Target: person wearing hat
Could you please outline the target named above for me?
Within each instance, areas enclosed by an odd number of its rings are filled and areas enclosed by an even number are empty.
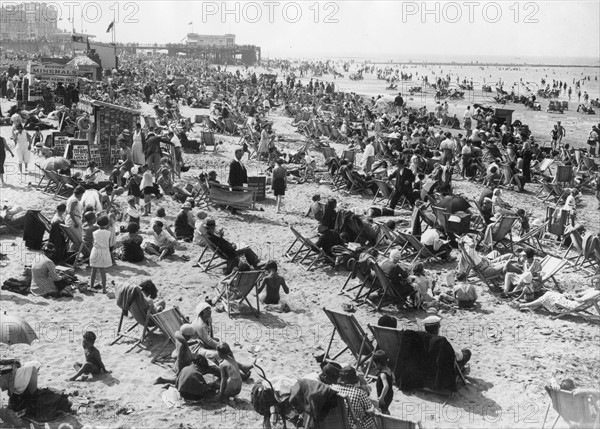
[[[216,223],[214,219],[207,219],[205,224],[206,234],[211,243],[219,249],[228,259],[225,274],[229,274],[233,268],[237,265],[239,257],[244,256],[247,261],[253,268],[257,268],[260,262],[259,258],[251,248],[245,247],[238,250],[236,245],[223,238],[224,233],[223,229],[216,231]]]
[[[340,369],[338,381],[330,387],[340,394],[345,395],[348,399],[351,410],[348,408],[348,420],[351,427],[360,427],[364,429],[375,429],[375,422],[373,418],[375,409],[367,393],[359,387],[360,380],[354,367],[346,366]]]
[[[485,278],[491,279],[508,272],[522,272],[512,261],[513,255],[509,253],[501,256],[497,251],[493,251],[485,256],[480,255],[476,250],[476,243],[472,238],[466,235],[459,241],[463,243],[465,252],[469,260],[463,256],[463,252],[460,251],[457,271],[468,272],[471,267],[471,262]]]
[[[520,287],[523,289],[528,289],[533,293],[532,284],[535,281],[539,281],[542,268],[541,263],[535,255],[535,250],[531,248],[527,248],[524,253],[521,254],[521,259],[523,263],[523,267],[521,273],[509,272],[505,274],[503,294],[500,296],[503,298],[508,298],[513,288]]]
[[[181,209],[176,218],[175,223],[175,230],[176,238],[189,242],[193,239],[194,234],[195,220],[193,215],[191,211],[192,210],[192,206],[190,202],[185,202],[181,207]]]
[[[44,297],[51,296],[73,296],[70,292],[65,290],[67,283],[67,279],[61,275],[57,273],[55,264],[52,259],[55,257],[55,246],[48,242],[42,247],[43,255],[35,259],[31,267],[31,294]]]
[[[161,143],[164,144],[172,145],[172,142],[165,136],[159,136],[149,132],[146,140],[146,144],[144,153],[145,157],[145,162],[155,175],[160,167],[160,162],[162,155],[161,147]]]
[[[415,176],[411,170],[405,167],[404,159],[401,156],[397,161],[397,170],[386,179],[391,182],[395,178],[394,190],[395,189],[388,208],[394,209],[402,196],[413,206],[415,199],[413,192],[413,184],[415,180]]]
[[[422,321],[425,331],[431,335],[440,336],[439,333],[440,328],[442,319],[438,315],[433,315],[426,318]],[[472,354],[469,349],[464,348],[458,351],[455,350],[456,357],[456,361],[460,368],[462,370],[466,364],[470,359]]]

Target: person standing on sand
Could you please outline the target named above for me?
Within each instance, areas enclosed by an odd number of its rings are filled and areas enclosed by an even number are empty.
[[[6,152],[8,151],[14,159],[14,154],[4,138],[0,136],[0,182],[3,186],[5,184],[4,179],[4,165],[6,157]]]
[[[471,110],[471,106],[467,106],[467,108],[463,115],[464,123],[464,127],[467,132],[467,136],[468,138],[471,134],[472,117],[473,115]]]
[[[561,121],[557,121],[558,136],[557,139],[558,146],[561,146],[563,137],[567,136],[566,135],[566,131],[565,128],[561,125]]]

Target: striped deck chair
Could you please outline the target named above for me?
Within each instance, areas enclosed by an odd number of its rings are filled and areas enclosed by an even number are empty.
[[[371,357],[375,349],[373,345],[366,335],[361,326],[353,315],[335,311],[323,307],[323,310],[334,327],[329,343],[324,355],[324,361],[333,361],[347,351],[351,353],[356,360],[356,369],[358,369],[366,363]],[[345,347],[334,355],[330,357],[330,354],[336,332],[345,345]]]
[[[573,169],[572,165],[558,165],[554,176],[553,183],[557,184],[566,185],[570,186],[574,179]]]
[[[507,249],[513,249],[512,228],[519,218],[515,216],[502,216],[501,218],[486,228],[483,238],[480,240],[479,244],[485,243],[484,244],[493,248],[497,245],[501,244]]]
[[[204,149],[205,151],[207,146],[213,146],[213,152],[217,152],[217,145],[215,141],[214,134],[214,132],[210,131],[201,131],[200,139],[201,145]]]
[[[143,343],[146,338],[158,328],[151,320],[150,308],[140,288],[132,285],[120,286],[117,291],[118,296],[120,289],[131,288],[132,300],[127,311],[122,309],[117,331],[117,337],[109,345],[113,345],[120,341],[123,337],[135,340],[134,344],[128,351]],[[130,312],[135,322],[126,329],[123,325],[124,319],[128,316]],[[138,327],[142,328],[141,334],[137,336],[133,335],[132,331]]]
[[[542,179],[537,182],[540,186],[539,191],[535,194],[535,198],[542,202],[546,202],[550,199],[557,200],[561,195],[556,195],[556,191],[551,184]]]
[[[541,174],[545,174],[549,169],[556,161],[555,159],[551,158],[545,158],[537,165],[537,169]]]
[[[493,277],[486,277],[475,265],[472,259],[465,249],[463,244],[459,241],[458,247],[461,257],[465,260],[467,267],[466,272],[467,276],[471,276],[473,272],[482,281],[487,285],[490,291],[494,293],[499,293],[503,291],[497,289],[499,288],[498,284],[504,282],[504,273],[500,273]]]
[[[335,267],[335,260],[321,249],[311,240],[302,236],[293,226],[289,226],[295,238],[291,245],[285,253],[285,256],[292,262],[296,262],[301,265],[308,259],[311,263],[304,268],[309,271],[319,263],[324,263]],[[297,244],[299,244],[299,248],[293,249]]]
[[[231,306],[232,302],[237,301],[238,306],[245,301],[255,313],[256,317],[259,317],[260,313],[260,307],[258,286],[264,272],[257,270],[253,271],[240,271],[235,274],[233,279],[225,281],[223,289],[220,294],[215,303],[224,299],[228,315],[231,319]],[[253,307],[248,298],[249,295],[254,289],[256,297],[256,308]]]
[[[175,345],[177,344],[177,339],[175,338],[175,334],[183,324],[188,323],[188,321],[180,311],[178,307],[173,307],[173,308],[151,315],[151,319],[162,333],[163,332],[167,337],[167,340],[163,344],[156,355],[151,362],[154,363],[158,360],[164,359],[171,354],[163,354],[164,351],[171,342]]]
[[[543,238],[548,223],[547,221],[542,224],[532,229],[527,233],[517,238],[512,237],[513,245],[521,246],[525,245],[530,247],[541,252],[544,251],[540,240]]]
[[[558,414],[552,426],[553,429],[561,417],[568,423],[569,427],[595,427],[594,424],[600,411],[596,403],[587,395],[574,395],[572,391],[568,391],[554,388],[546,385],[545,389],[551,399],[551,403],[547,407],[542,428],[544,429],[550,407],[553,407]]]
[[[409,256],[403,256],[402,259],[407,258],[412,258],[411,265],[415,263],[418,258],[422,257],[427,258],[431,257],[441,262],[442,261],[439,255],[444,252],[433,253],[428,250],[417,238],[412,235],[406,233],[398,232],[399,239],[404,241],[405,243],[401,250],[401,253],[409,253]],[[413,249],[415,253],[410,253],[409,248]]]
[[[382,180],[375,179],[374,182],[378,185],[378,189],[373,199],[372,204],[377,204],[385,201],[385,206],[389,205],[391,199],[394,193],[394,189],[390,190],[390,189],[386,181]]]
[[[201,231],[200,233],[206,245],[200,255],[195,265],[200,268],[205,272],[207,272],[213,269],[218,268],[228,263],[229,261],[228,257],[213,243],[205,232]],[[215,261],[218,257],[221,261]],[[210,251],[210,255],[206,254]]]
[[[252,188],[237,188],[233,190],[227,185],[218,184],[213,182],[209,182],[209,203],[218,206],[222,205],[232,207],[241,210],[255,210],[256,191]]]

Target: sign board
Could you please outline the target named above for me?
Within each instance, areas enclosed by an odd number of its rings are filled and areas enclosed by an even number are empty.
[[[89,161],[89,148],[87,140],[75,139],[71,139],[70,143],[72,147],[72,158],[76,163],[76,167],[82,168],[86,167]]]
[[[98,145],[93,145],[89,146],[89,157],[90,161],[95,161],[98,165],[102,165],[102,162],[100,152]]]
[[[69,143],[69,137],[66,135],[55,135],[54,138],[54,145],[53,150],[54,156],[63,156],[66,150]]]
[[[56,64],[39,64],[29,63],[27,67],[27,72],[31,74],[38,75],[52,75],[69,76],[76,77],[78,74],[78,70],[72,66]]]
[[[91,115],[93,115],[94,111],[94,107],[89,101],[85,100],[80,100],[77,104],[77,109],[78,109],[83,112],[85,112]]]
[[[35,80],[42,83],[55,83],[62,82],[67,84],[71,83],[75,84],[77,83],[77,79],[76,77],[68,76],[52,75],[54,76],[46,75],[35,75]]]
[[[255,177],[248,177],[248,188],[255,189],[256,201],[264,201],[266,198],[266,176],[257,176]]]

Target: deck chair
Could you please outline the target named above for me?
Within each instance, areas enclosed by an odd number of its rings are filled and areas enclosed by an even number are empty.
[[[542,429],[544,429],[550,407],[554,408],[558,415],[553,424],[552,429],[554,428],[561,417],[568,423],[570,427],[594,427],[594,423],[600,411],[594,401],[590,399],[588,395],[574,395],[572,391],[568,391],[554,388],[546,385],[545,389],[550,397],[551,401],[546,410]]]
[[[473,271],[477,277],[486,284],[491,291],[497,291],[499,286],[498,287],[498,282],[501,283],[504,281],[504,273],[500,273],[494,277],[487,278],[475,265],[472,259],[465,249],[463,244],[459,242],[458,247],[460,253],[467,263],[468,268],[466,273],[468,277]]]
[[[237,126],[232,118],[226,118],[222,121],[224,121],[225,128],[225,132],[229,135],[235,135],[237,132]]]
[[[562,292],[558,282],[554,276],[567,264],[567,260],[548,255],[541,261],[541,269],[539,277],[534,277],[532,284],[533,290],[536,293],[549,290],[544,284],[551,279],[554,283],[556,291]],[[511,292],[510,295],[518,295],[517,300],[525,296],[525,288],[519,288]]]
[[[515,178],[510,165],[508,164],[501,164],[500,166],[502,170],[501,175],[501,183],[505,186],[510,186],[514,184],[514,185],[518,186],[516,182]]]
[[[327,159],[333,158],[337,159],[337,155],[334,148],[328,147],[322,147],[321,150],[326,161]]]
[[[125,287],[130,289],[131,296],[128,310],[122,309],[117,331],[117,337],[109,345],[114,345],[123,338],[129,338],[136,341],[130,350],[143,343],[146,338],[158,328],[155,324],[151,322],[150,308],[139,287],[131,285]],[[130,312],[135,322],[128,328],[123,327],[123,323],[125,318]],[[142,327],[142,333],[138,336],[134,336],[131,332],[137,327]]]
[[[355,163],[355,152],[350,150],[344,150],[342,153],[341,159],[344,159],[348,161],[348,163],[353,164]]]
[[[584,254],[583,239],[578,230],[572,229],[569,233],[570,239],[571,237],[571,242],[563,256],[563,259],[569,260],[576,259],[573,263],[576,267]],[[577,254],[573,257],[568,257],[571,250],[575,250]]]
[[[385,201],[385,205],[388,206],[393,195],[395,191],[394,190],[390,190],[386,181],[382,180],[375,179],[374,182],[378,185],[378,189],[373,199],[372,204],[378,204]]]
[[[381,288],[383,292],[379,301],[377,304],[376,309],[378,311],[383,307],[384,301],[391,302],[397,302],[404,303],[407,297],[400,296],[396,294],[389,281],[389,280],[381,268],[378,264],[374,264],[372,268],[375,274],[375,276],[371,283],[371,287],[369,291],[365,296],[366,299],[376,288],[375,284],[378,282],[378,284]],[[370,302],[367,298],[365,302]]]
[[[512,234],[511,231],[518,218],[514,216],[502,216],[499,220],[489,225],[484,233],[484,237],[480,241],[480,245],[485,239],[486,244],[490,244],[486,241],[491,240],[491,246],[492,248],[499,244],[503,245],[506,249],[510,248],[511,252],[513,248]],[[508,246],[506,243],[508,240]]]
[[[327,348],[324,357],[324,361],[329,360],[335,360],[345,352],[349,350],[356,360],[356,369],[358,369],[370,359],[375,349],[371,341],[367,338],[366,334],[354,316],[355,315],[330,310],[324,307],[323,310],[331,322],[334,328]],[[329,356],[336,332],[344,343],[345,347],[333,356]]]
[[[406,233],[398,232],[398,237],[406,243],[404,245],[401,251],[403,253],[408,250],[409,256],[407,258],[412,258],[411,265],[415,263],[418,258],[423,257],[427,258],[430,257],[435,258],[436,260],[441,262],[439,255],[444,252],[433,253],[428,250],[417,238],[412,235]],[[413,249],[415,253],[409,253],[409,248]]]
[[[558,165],[555,174],[553,182],[557,184],[571,185],[574,179],[573,171],[573,167],[570,165]]]
[[[295,238],[290,246],[285,253],[285,256],[292,262],[296,262],[296,259],[299,258],[297,263],[301,265],[308,259],[311,263],[304,268],[309,271],[319,263],[324,263],[332,265],[330,266],[335,266],[335,260],[321,249],[311,240],[301,235],[293,226],[289,226]],[[300,246],[294,249],[297,244]]]
[[[560,196],[556,194],[555,190],[550,183],[543,180],[539,180],[540,187],[539,191],[535,194],[535,198],[542,202],[546,202],[550,199],[554,199],[557,200]]]
[[[526,245],[541,252],[543,249],[542,245],[540,241],[542,237],[543,238],[548,222],[545,222],[540,225],[532,229],[527,233],[517,238],[512,238],[513,245],[519,246]]]
[[[59,224],[60,228],[63,234],[67,239],[67,245],[70,247],[77,249],[75,253],[68,254],[67,258],[64,260],[59,262],[59,265],[65,265],[71,267],[75,271],[79,263],[84,263],[88,261],[91,251],[82,240],[74,234],[72,230],[64,224]],[[80,256],[82,255],[84,250],[86,251],[88,256],[80,260]]]
[[[546,219],[544,220],[548,222],[547,233],[554,235],[558,238],[561,238],[565,233],[570,217],[569,211],[551,207],[547,207],[546,215]]]
[[[212,146],[213,148],[213,152],[217,152],[217,145],[215,141],[214,134],[214,132],[210,131],[201,131],[200,139],[201,145],[204,149],[205,151],[207,146]]]
[[[232,207],[241,210],[254,210],[255,207],[256,193],[253,188],[237,188],[233,190],[227,185],[218,184],[213,182],[209,182],[209,203],[217,206],[222,205]]]
[[[349,295],[349,293],[357,289],[359,289],[355,297],[351,297],[353,300],[358,301],[361,295],[361,293],[369,279],[365,278],[362,282],[347,289],[350,280],[357,278],[360,267],[360,263],[352,258],[349,262],[349,267],[351,270],[347,277],[345,282],[340,290],[340,294],[344,294]]]
[[[598,291],[586,300],[582,302],[579,306],[572,310],[563,312],[550,318],[557,319],[566,316],[577,316],[595,321],[600,321],[600,291]],[[590,311],[592,308],[596,310],[596,314]]]
[[[396,231],[392,230],[384,223],[378,223],[380,230],[382,234],[381,236],[375,245],[381,253],[385,256],[387,256],[391,249],[395,246],[404,246],[407,241],[401,238]],[[390,243],[388,244],[383,243],[384,239]]]
[[[205,272],[218,268],[228,263],[229,261],[228,257],[213,243],[205,232],[201,231],[200,233],[203,239],[206,244],[197,261],[195,265],[200,268]],[[215,261],[216,257],[223,261]],[[206,253],[210,251],[210,256]]]
[[[537,166],[538,169],[541,174],[545,174],[549,169],[556,161],[555,159],[551,158],[543,158]]]
[[[446,223],[447,219],[445,215],[444,214],[448,211],[444,208],[433,205],[431,207],[436,219],[436,225],[441,227],[442,228],[445,233],[446,231]]]
[[[62,186],[59,191],[54,195],[63,198],[69,198],[73,193],[74,189],[78,187],[81,184],[75,180],[71,176],[63,175],[56,173],[57,178],[62,182]]]
[[[350,184],[350,189],[348,189],[348,192],[351,193],[354,191],[359,192],[357,193],[362,193],[366,190],[365,186],[352,176],[352,174],[350,170],[346,169],[344,169],[344,171],[346,179]]]
[[[260,313],[260,307],[258,289],[259,283],[263,273],[262,271],[241,271],[236,273],[233,279],[226,281],[224,287],[216,301],[224,300],[227,308],[228,315],[231,319],[231,305],[236,300],[238,305],[245,301],[255,313],[256,317],[259,317]],[[256,293],[256,310],[251,304],[248,298],[253,289]]]
[[[375,424],[377,429],[419,429],[422,427],[420,421],[418,422],[409,421],[400,419],[400,418],[389,415],[382,414],[376,411],[374,416]]]
[[[396,374],[396,367],[403,364],[397,360],[400,353],[400,346],[402,342],[403,330],[392,328],[377,326],[367,324],[368,328],[372,332],[377,344],[377,348],[383,350],[386,354],[388,358],[388,365],[394,374]],[[454,369],[458,380],[459,378],[466,387],[467,384],[466,380],[456,361],[454,362]],[[367,369],[367,374],[369,371],[373,360],[371,360]],[[396,381],[399,382],[398,378]]]
[[[167,355],[163,355],[164,350],[171,342],[175,345],[177,341],[175,337],[175,332],[177,332],[183,324],[188,323],[187,319],[183,315],[177,307],[173,307],[173,308],[151,315],[151,319],[162,333],[163,332],[167,337],[167,339],[151,362],[154,363],[160,359],[164,359]]]
[[[54,196],[58,196],[64,185],[63,181],[59,177],[58,173],[48,170],[42,170],[48,182],[47,183],[43,190],[44,193],[50,194]]]

